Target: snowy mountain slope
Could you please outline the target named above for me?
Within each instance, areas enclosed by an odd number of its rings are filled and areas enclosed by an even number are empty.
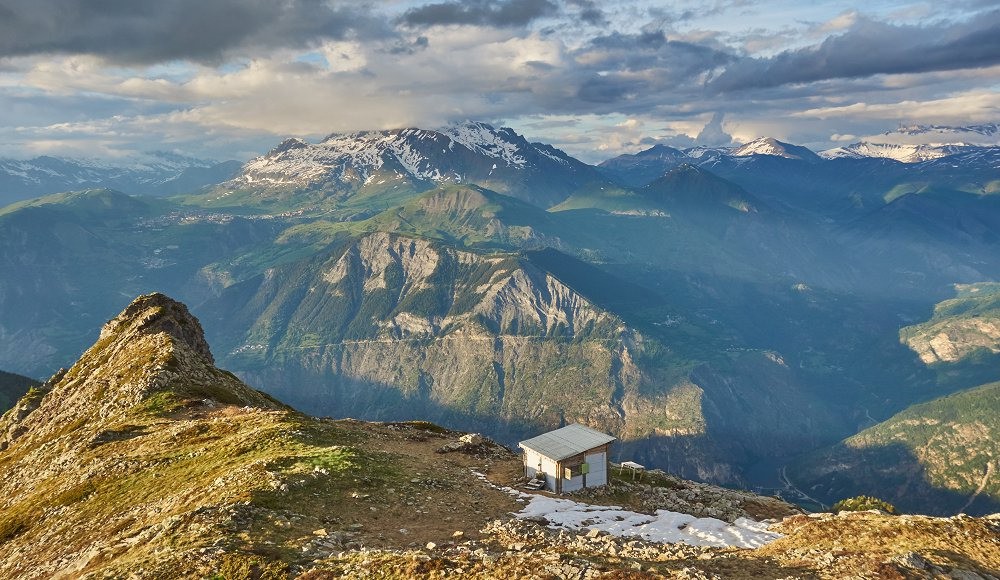
[[[883,133],[846,146],[834,148],[819,153],[826,159],[840,158],[882,158],[891,159],[904,163],[919,163],[963,153],[973,152],[1000,147],[1000,123],[994,123],[960,127],[933,125],[914,125]]]
[[[821,151],[820,156],[827,159],[844,158],[860,159],[865,158],[881,158],[890,159],[904,163],[917,163],[937,159],[972,150],[986,149],[982,147],[954,144],[938,145],[859,142],[847,146]]]
[[[0,205],[52,193],[93,188],[112,188],[132,194],[164,195],[197,190],[203,186],[220,182],[232,176],[238,167],[238,163],[197,159],[167,152],[154,152],[117,160],[104,160],[42,156],[27,160],[0,159]]]
[[[529,142],[509,128],[496,129],[484,123],[468,122],[436,130],[414,128],[331,135],[319,143],[313,144],[290,138],[268,153],[247,163],[239,175],[221,186],[228,191],[255,190],[266,199],[270,190],[322,190],[350,194],[375,186],[396,183],[393,187],[428,187],[434,184],[459,183],[478,185],[548,207],[563,200],[581,186],[604,179],[595,169],[550,146]]]
[[[785,143],[772,138],[765,137],[756,139],[741,146],[733,148],[728,151],[728,155],[734,157],[747,157],[755,155],[764,155],[781,157],[789,159],[796,159],[809,161],[813,161],[817,160],[817,155],[812,151],[805,147]]]

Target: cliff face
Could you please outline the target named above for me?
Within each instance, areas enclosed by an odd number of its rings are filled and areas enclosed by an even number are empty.
[[[995,355],[1000,353],[1000,284],[991,283],[956,285],[956,297],[936,304],[932,317],[926,322],[902,328],[900,332],[900,340],[918,354],[922,362],[928,365],[939,363],[957,363],[982,355]]]
[[[319,259],[269,270],[266,274],[229,289],[202,309],[213,314],[211,327],[222,330],[212,339],[224,347],[224,363],[251,383],[298,408],[336,416],[401,420],[419,416],[458,428],[482,430],[509,443],[574,420],[640,443],[629,451],[636,459],[657,462],[669,453],[671,468],[686,476],[729,482],[741,480],[734,464],[789,444],[791,450],[811,443],[808,432],[828,433],[831,421],[821,408],[806,416],[793,410],[811,406],[780,358],[759,353],[732,353],[721,366],[688,360],[660,342],[648,338],[520,255],[466,252],[426,240],[376,232]]]
[[[227,348],[226,363],[293,403],[319,405],[323,412],[383,417],[412,414],[414,403],[426,410],[440,409],[436,415],[556,424],[563,420],[581,419],[606,428],[620,429],[626,419],[621,403],[627,392],[636,393],[642,378],[629,353],[635,333],[619,319],[597,307],[551,275],[512,254],[485,255],[457,250],[421,240],[380,233],[364,237],[319,262],[275,270],[224,295],[222,302],[208,309],[226,313],[214,323],[231,331],[219,338]],[[301,378],[294,381],[280,379],[288,371]]]

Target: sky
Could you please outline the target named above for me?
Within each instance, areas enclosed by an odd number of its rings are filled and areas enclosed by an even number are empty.
[[[292,135],[316,142],[329,133],[404,127],[433,128],[470,119],[509,126],[533,140],[549,142],[586,161],[594,162],[661,143],[679,147],[732,145],[767,136],[821,150],[867,138],[910,124],[965,125],[1000,121],[1000,5],[994,0],[953,0],[948,2],[801,0],[602,0],[384,0],[380,2],[313,0],[0,0],[0,156],[22,158],[50,155],[114,158],[157,149],[203,158],[247,160]]]

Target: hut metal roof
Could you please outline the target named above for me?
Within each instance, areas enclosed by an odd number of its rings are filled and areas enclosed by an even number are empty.
[[[571,424],[564,427],[543,434],[519,443],[520,448],[530,449],[544,456],[557,461],[573,456],[614,441],[617,438],[579,424]]]

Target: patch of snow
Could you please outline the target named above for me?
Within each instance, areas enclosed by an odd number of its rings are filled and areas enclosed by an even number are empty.
[[[864,141],[849,145],[826,150],[819,154],[826,159],[845,158],[882,158],[895,160],[904,163],[916,163],[938,159],[955,154],[978,149],[978,147],[959,144],[910,144],[876,143]]]
[[[458,125],[454,125],[441,130],[442,133],[458,143],[473,151],[502,160],[509,166],[524,166],[527,162],[521,153],[519,145],[507,140],[489,125],[482,123],[468,122]]]
[[[569,161],[559,156],[554,154],[547,150],[543,147],[536,147],[537,151],[546,157],[554,161],[563,165],[569,165]]]
[[[779,142],[772,138],[759,138],[734,149],[729,154],[735,157],[745,157],[753,155],[767,155],[783,157],[790,157],[784,146]]]
[[[699,518],[686,514],[659,509],[652,515],[629,511],[615,506],[598,506],[566,499],[534,495],[524,509],[515,515],[520,518],[525,518],[541,516],[550,522],[550,527],[561,527],[572,530],[595,529],[617,536],[636,536],[648,541],[663,543],[683,543],[696,546],[758,548],[781,537],[781,535],[767,530],[767,524],[741,517],[731,524],[714,518]]]
[[[697,546],[720,547],[759,548],[782,537],[782,535],[768,530],[768,524],[747,518],[739,518],[732,523],[714,518],[699,518],[686,514],[659,509],[652,515],[629,511],[617,506],[600,506],[567,499],[527,493],[491,483],[483,473],[472,470],[473,474],[488,486],[503,491],[516,498],[528,500],[528,504],[514,516],[523,519],[541,516],[548,520],[550,528],[563,528],[575,531],[587,529],[595,529],[620,537],[639,537],[647,541],[662,543],[681,543]]]

